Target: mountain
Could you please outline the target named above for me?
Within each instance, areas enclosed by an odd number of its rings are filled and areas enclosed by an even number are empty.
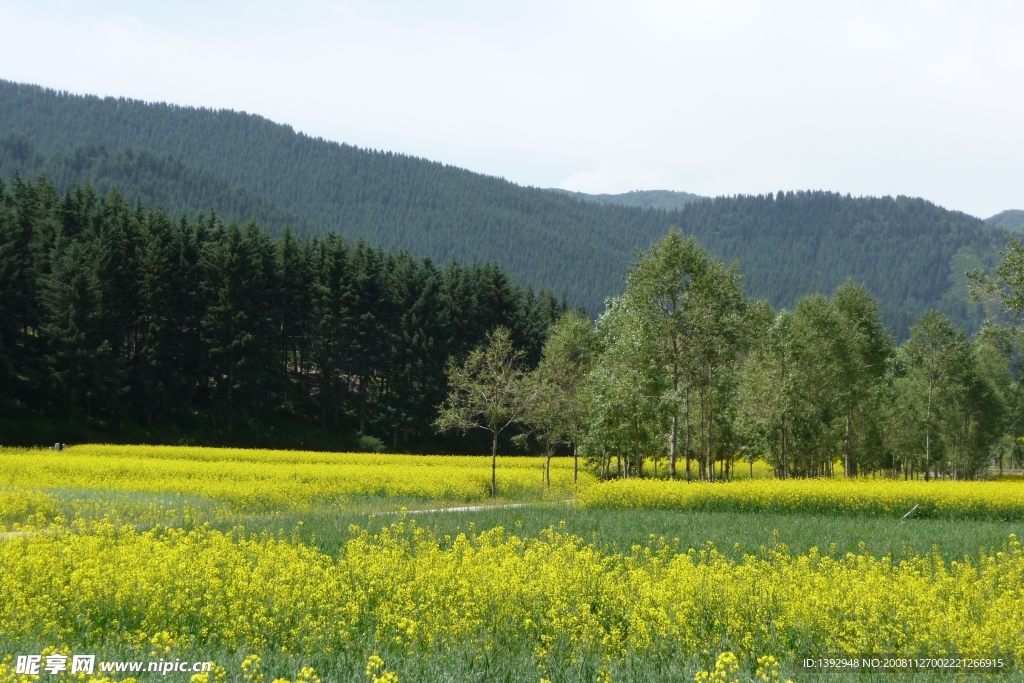
[[[244,221],[253,217],[276,234],[287,224],[301,234],[337,233],[391,250],[403,249],[439,261],[498,261],[519,283],[547,287],[593,313],[601,311],[605,297],[622,292],[622,275],[635,254],[675,225],[694,236],[725,261],[739,260],[747,293],[785,308],[807,293],[832,291],[849,276],[863,283],[879,298],[882,316],[901,338],[911,323],[926,310],[936,307],[971,329],[981,317],[968,303],[963,270],[991,264],[1004,231],[976,218],[909,197],[856,198],[822,191],[698,199],[684,193],[650,192],[587,196],[516,185],[505,180],[402,154],[362,149],[309,136],[253,114],[64,93],[0,80],[0,170],[9,182],[16,171],[28,176],[47,174],[62,192],[79,182],[116,186],[129,200],[161,204],[168,212],[190,214],[213,207],[222,216]]]
[[[27,179],[44,176],[62,190],[73,188],[75,184],[88,183],[102,195],[115,185],[120,193],[147,206],[162,205],[177,214],[184,213],[191,217],[215,207],[218,213],[243,221],[253,219],[263,225],[279,228],[289,225],[302,234],[310,231],[309,223],[303,218],[284,210],[257,194],[231,184],[210,172],[191,168],[171,156],[160,156],[145,150],[122,149],[112,154],[103,147],[85,146],[47,156],[41,154],[21,136],[12,135],[0,139],[0,178],[12,178],[16,172]]]
[[[1020,233],[1024,232],[1024,210],[1006,210],[984,220],[986,223],[1007,231],[1009,232]]]
[[[692,202],[707,198],[692,193],[664,190],[635,191],[619,194],[590,194],[559,189],[553,189],[553,191],[564,193],[584,201],[590,201],[599,203],[668,210],[680,209]]]

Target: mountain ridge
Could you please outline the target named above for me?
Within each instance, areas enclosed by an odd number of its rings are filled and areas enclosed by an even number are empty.
[[[592,194],[567,190],[559,188],[550,188],[554,191],[567,194],[581,200],[606,204],[610,204],[667,210],[680,209],[692,202],[711,198],[686,192],[667,190],[635,190],[624,193],[614,194]]]
[[[986,223],[1010,232],[1019,233],[1024,232],[1024,210],[1005,210],[990,217],[984,220]]]
[[[939,308],[967,327],[976,328],[981,318],[967,301],[962,269],[991,265],[1003,229],[961,212],[946,210],[924,200],[904,197],[856,198],[836,193],[799,192],[712,198],[662,191],[591,195],[517,185],[506,180],[407,155],[363,149],[313,137],[253,114],[64,93],[0,80],[0,157],[0,172],[9,180],[15,171],[32,167],[67,188],[77,182],[117,187],[133,200],[162,204],[168,211],[190,213],[214,207],[222,215],[256,219],[275,232],[288,223],[303,235],[334,232],[392,250],[402,249],[440,261],[499,261],[520,283],[549,288],[596,314],[607,297],[621,293],[624,271],[634,256],[674,225],[695,236],[714,254],[726,261],[738,260],[748,293],[780,307],[792,306],[800,295],[831,291],[849,276],[863,282],[879,299],[885,321],[901,336],[916,317],[930,308]],[[667,208],[655,201],[675,200],[680,205]]]

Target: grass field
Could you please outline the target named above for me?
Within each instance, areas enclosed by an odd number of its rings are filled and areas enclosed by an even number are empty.
[[[82,446],[60,452],[0,449],[0,657],[56,649],[119,659],[211,659],[224,669],[206,680],[266,681],[364,681],[692,681],[726,652],[737,656],[735,680],[772,680],[766,656],[776,657],[782,678],[820,680],[795,668],[795,656],[822,653],[995,654],[1024,658],[1024,554],[1021,549],[1024,482],[982,482],[958,488],[942,481],[918,490],[901,482],[742,482],[714,485],[646,481],[599,484],[586,472],[574,486],[571,459],[555,460],[552,490],[543,488],[540,458],[499,458],[499,502],[486,501],[490,459],[181,448]],[[908,497],[928,502],[924,516],[900,520]],[[0,683],[40,681],[19,676],[0,663]],[[936,680],[931,674],[904,675],[901,680]]]

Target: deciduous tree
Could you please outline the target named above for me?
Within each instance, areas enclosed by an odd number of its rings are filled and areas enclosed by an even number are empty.
[[[509,329],[499,326],[488,335],[487,342],[471,352],[462,364],[451,358],[447,371],[449,394],[440,406],[435,425],[440,430],[455,429],[464,432],[474,428],[484,430],[492,434],[491,498],[497,497],[496,464],[499,436],[512,425],[522,420],[533,397],[527,394],[524,378],[526,374],[523,361],[525,353],[513,346]]]

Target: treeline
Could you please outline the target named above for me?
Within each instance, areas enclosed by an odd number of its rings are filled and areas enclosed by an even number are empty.
[[[550,325],[566,308],[550,292],[519,288],[497,264],[439,266],[404,252],[392,253],[331,235],[302,240],[286,229],[276,240],[255,223],[225,225],[214,213],[195,220],[173,218],[159,208],[133,207],[114,190],[102,197],[83,185],[61,196],[49,182],[26,183],[17,178],[9,188],[0,183],[0,408],[7,419],[48,417],[73,423],[166,425],[224,435],[263,427],[283,419],[338,433],[363,435],[363,446],[414,449],[430,440],[437,407],[446,393],[445,364],[450,356],[462,357],[498,325],[511,329],[517,344],[536,360]]]
[[[726,267],[691,238],[673,231],[630,266],[624,295],[612,301],[596,324],[569,312],[554,325],[536,369],[523,364],[507,331],[499,330],[462,365],[449,369],[451,390],[442,407],[437,426],[465,430],[479,427],[494,435],[515,423],[523,425],[549,455],[561,444],[586,457],[602,478],[658,476],[712,481],[731,478],[737,469],[760,459],[773,465],[777,478],[881,474],[893,477],[974,479],[992,465],[1020,465],[1024,391],[1017,372],[1021,338],[1019,328],[990,322],[972,339],[937,310],[924,313],[899,347],[879,316],[878,304],[864,287],[848,280],[829,297],[818,294],[801,298],[792,309],[776,311],[767,302],[745,298],[736,266]],[[976,292],[993,296],[1016,314],[1024,309],[1024,248],[1013,241],[995,279],[978,272]]]
[[[17,169],[24,178],[46,173],[62,192],[88,181],[102,193],[115,184],[131,202],[160,203],[174,216],[215,207],[221,215],[245,221],[253,217],[275,236],[288,224],[302,237],[333,232],[393,251],[404,250],[442,262],[499,260],[515,281],[546,287],[595,313],[603,309],[605,298],[623,293],[621,276],[635,253],[677,226],[725,262],[740,261],[747,293],[780,308],[793,308],[803,295],[833,291],[851,276],[878,298],[881,318],[900,341],[923,312],[934,308],[973,334],[984,318],[969,302],[963,271],[992,265],[992,244],[1002,241],[1002,231],[976,218],[919,199],[855,197],[827,192],[790,192],[689,201],[680,207],[681,196],[643,193],[580,200],[571,194],[522,186],[497,178],[406,155],[357,148],[311,137],[256,115],[63,93],[0,80],[0,174],[9,179]]]

